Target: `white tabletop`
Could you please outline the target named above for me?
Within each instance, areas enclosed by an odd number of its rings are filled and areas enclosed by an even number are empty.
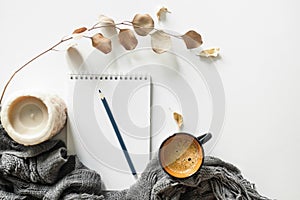
[[[290,0],[262,1],[257,0],[247,1],[202,1],[156,0],[143,2],[136,0],[122,0],[98,1],[94,0],[78,1],[36,1],[32,0],[22,1],[10,0],[12,1],[0,1],[0,25],[1,29],[0,40],[0,90],[13,71],[33,57],[57,42],[64,36],[69,34],[76,28],[83,26],[92,26],[97,20],[98,16],[102,14],[112,17],[116,21],[131,20],[136,13],[148,13],[156,19],[156,12],[162,6],[166,6],[172,13],[168,14],[166,22],[157,24],[158,27],[183,33],[190,29],[198,31],[202,36],[204,41],[203,48],[217,46],[221,48],[221,57],[213,62],[221,78],[226,98],[226,109],[224,125],[221,136],[210,154],[232,163],[240,168],[245,178],[255,183],[259,192],[271,198],[282,199],[299,199],[300,193],[298,186],[300,162],[299,157],[300,128],[299,124],[300,116],[300,78],[300,61],[298,57],[300,41],[298,2]],[[29,88],[39,88],[45,90],[51,90],[66,99],[66,88],[65,77],[69,72],[69,62],[64,51],[50,53],[37,60],[17,75],[8,89],[7,95],[17,90]],[[90,45],[89,41],[79,42],[82,46]],[[89,52],[83,52],[83,57],[87,56]]]

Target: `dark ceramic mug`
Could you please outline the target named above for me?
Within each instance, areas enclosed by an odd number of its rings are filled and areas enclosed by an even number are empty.
[[[200,170],[203,163],[204,157],[204,151],[202,145],[211,139],[212,135],[209,133],[204,134],[198,137],[196,137],[188,133],[180,132],[174,134],[166,139],[161,145],[159,149],[159,161],[161,166],[166,173],[173,177],[178,178],[186,178],[190,177]]]

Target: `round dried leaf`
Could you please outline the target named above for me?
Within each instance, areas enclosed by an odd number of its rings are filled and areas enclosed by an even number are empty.
[[[169,35],[164,32],[160,30],[157,31],[156,31],[152,34],[151,35],[151,45],[154,52],[160,54],[165,52],[170,49],[172,45],[171,38]]]
[[[102,25],[110,25],[114,26],[115,25],[114,20],[104,15],[100,15],[99,18],[99,24]]]
[[[72,34],[77,34],[82,33],[88,29],[85,27],[80,27],[82,28],[75,29]]]
[[[145,36],[147,35],[153,30],[154,26],[154,22],[152,18],[149,14],[136,14],[132,22],[134,29],[137,34],[141,36]]]
[[[97,26],[103,27],[101,29],[101,31],[106,35],[111,36],[117,34],[117,33],[114,20],[106,16],[102,15],[99,16],[99,22],[98,20]]]
[[[191,49],[199,47],[199,46],[203,43],[202,38],[200,34],[193,30],[191,30],[189,31],[182,36],[182,38],[184,41],[186,45],[187,49]]]
[[[133,31],[129,29],[121,29],[118,36],[119,38],[120,44],[127,50],[131,50],[135,49],[138,43],[138,42]]]
[[[94,35],[91,39],[92,39],[92,43],[93,47],[94,47],[102,52],[106,54],[110,52],[111,52],[112,48],[111,41],[110,39],[104,37],[101,33],[98,33]]]

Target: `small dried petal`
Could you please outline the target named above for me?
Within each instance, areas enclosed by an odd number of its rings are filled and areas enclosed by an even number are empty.
[[[175,113],[174,111],[173,116],[179,128],[181,128],[183,124],[183,116],[180,114],[176,112]]]
[[[147,35],[153,30],[154,26],[154,22],[152,18],[149,14],[136,14],[132,22],[134,29],[137,34],[141,36],[145,36]]]
[[[184,41],[186,45],[187,49],[191,49],[199,47],[199,46],[203,43],[202,38],[200,34],[193,30],[191,30],[189,31],[182,36],[182,38]]]
[[[220,49],[221,48],[209,48],[211,49],[206,49],[201,51],[199,54],[199,56],[206,57],[217,57],[219,55]]]
[[[77,34],[82,33],[88,29],[85,27],[80,27],[82,28],[75,29],[72,34]]]
[[[91,39],[92,39],[92,43],[93,47],[97,48],[97,49],[106,54],[110,52],[111,52],[112,48],[111,41],[110,39],[106,38],[100,33],[96,33]]]
[[[152,35],[151,33],[151,45],[154,52],[160,54],[165,52],[170,49],[172,45],[171,38],[169,35],[162,31],[158,30],[159,31],[155,31]]]
[[[138,42],[133,31],[129,29],[121,29],[118,36],[119,38],[120,44],[127,50],[131,50],[135,49],[138,43]]]
[[[157,13],[157,17],[159,21],[165,19],[166,15],[166,13],[172,13],[169,11],[168,10],[166,7],[164,7],[160,8],[160,9]]]

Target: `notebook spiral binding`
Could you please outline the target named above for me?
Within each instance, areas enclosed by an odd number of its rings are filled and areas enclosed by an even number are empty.
[[[70,74],[70,80],[97,80],[101,81],[110,80],[110,81],[115,80],[117,81],[122,80],[148,80],[149,76],[148,75],[132,74],[128,75],[130,74],[123,75],[117,74],[100,74],[102,75],[96,74]]]

